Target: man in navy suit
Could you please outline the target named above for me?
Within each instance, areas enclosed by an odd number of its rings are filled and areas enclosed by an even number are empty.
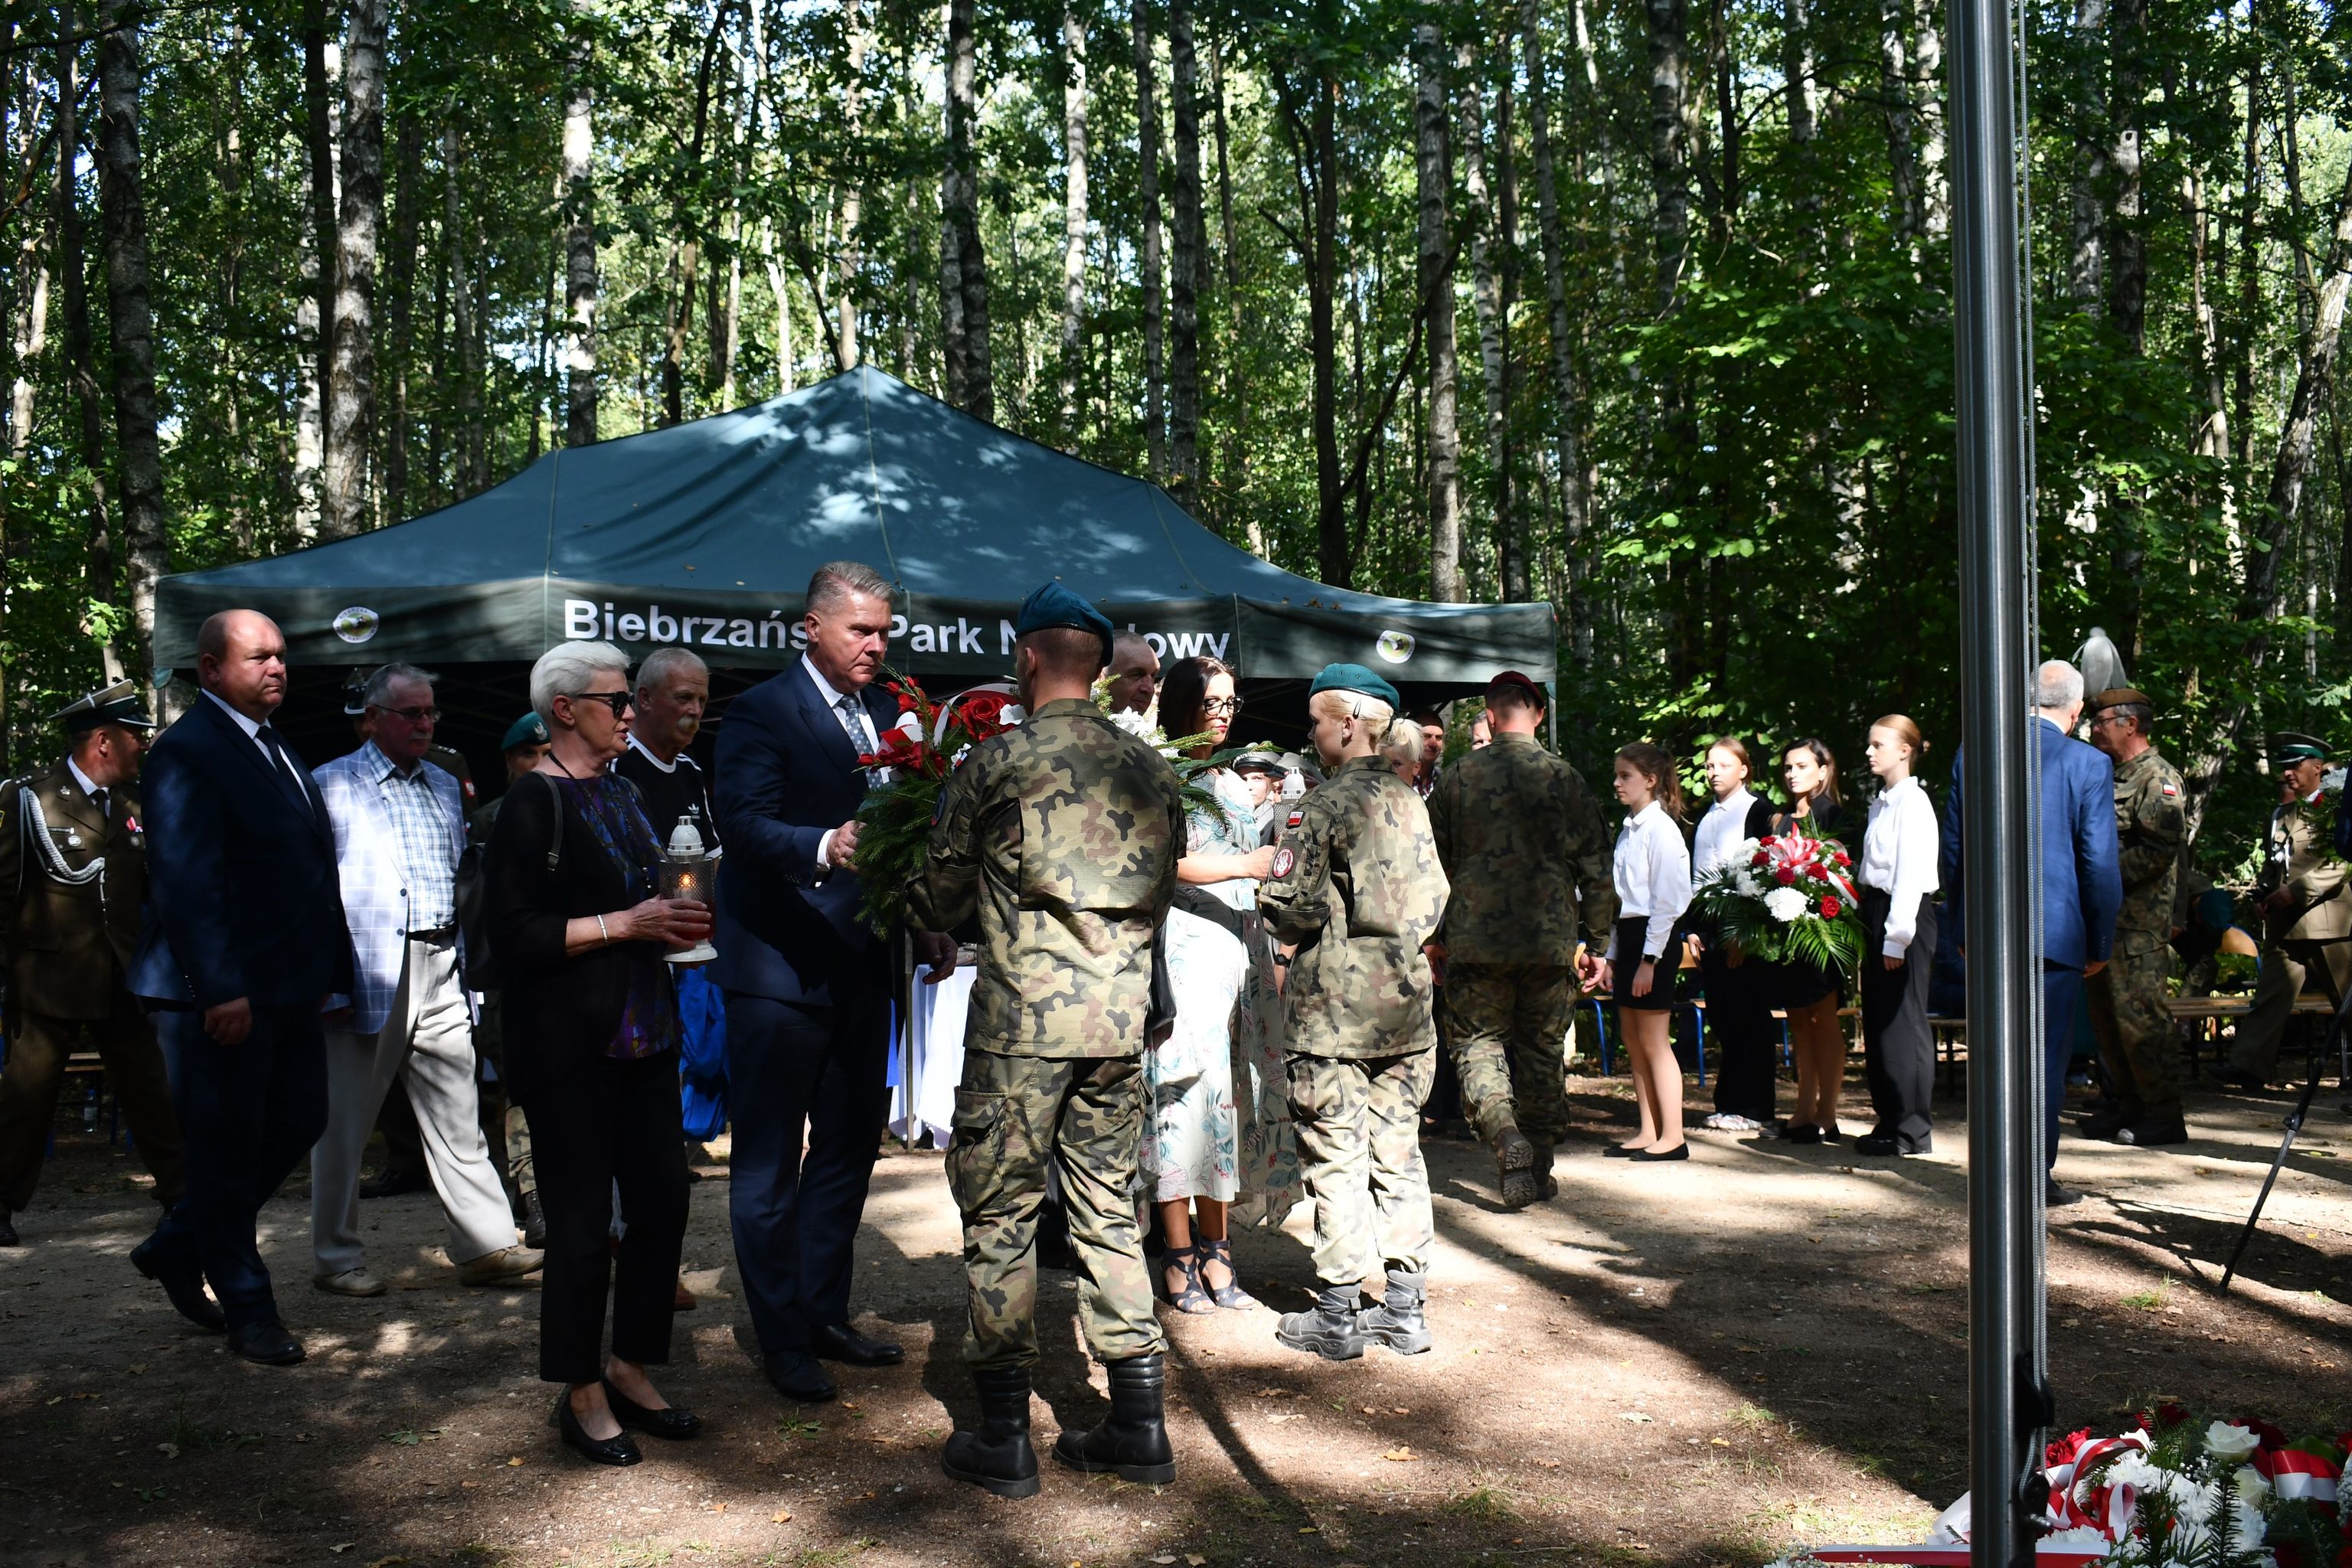
[[[231,1348],[251,1362],[289,1365],[306,1353],[282,1326],[256,1237],[256,1215],[323,1131],[329,1109],[320,1011],[326,997],[352,986],[352,950],[341,899],[332,830],[311,775],[269,723],[286,691],[285,642],[276,624],[256,612],[231,609],[208,618],[197,636],[200,700],[155,743],[144,768],[150,894],[147,921],[131,968],[131,989],[152,1009],[170,1061],[188,1154],[186,1194],[131,1258],[193,1321],[227,1331]],[[215,1312],[203,1293],[206,1278],[220,1306]]]
[[[730,1206],[738,1262],[766,1373],[780,1393],[804,1403],[831,1399],[837,1390],[817,1358],[870,1366],[901,1362],[902,1347],[860,1336],[849,1327],[853,1245],[886,1117],[891,948],[860,919],[860,880],[851,867],[868,776],[861,763],[900,716],[896,700],[875,687],[891,628],[892,584],[869,566],[845,561],[821,566],[811,581],[805,605],[806,652],[801,662],[735,698],[719,730],[712,806],[729,851],[719,878],[714,982],[724,990],[733,1131]],[[954,963],[951,940],[920,936],[918,955],[941,973]]]
[[[2040,779],[2046,1154],[2053,1166],[2057,1156],[2065,1081],[2084,980],[2108,963],[2123,891],[2113,798],[2113,764],[2103,752],[2072,737],[2084,701],[2084,676],[2071,664],[2054,660],[2040,666],[2036,688],[2037,721],[2029,727]],[[1955,755],[1951,796],[1944,817],[1939,870],[1956,923],[1964,921],[1961,757]],[[2046,1189],[2050,1204],[2073,1203],[2077,1196],[2053,1183]]]

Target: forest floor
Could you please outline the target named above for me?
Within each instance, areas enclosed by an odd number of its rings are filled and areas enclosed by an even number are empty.
[[[1701,1131],[1688,1164],[1636,1166],[1598,1157],[1608,1131],[1631,1120],[1624,1081],[1578,1076],[1557,1200],[1514,1215],[1494,1203],[1492,1164],[1467,1142],[1430,1142],[1437,1223],[1431,1354],[1328,1364],[1277,1347],[1271,1313],[1304,1304],[1310,1282],[1303,1205],[1283,1230],[1238,1242],[1244,1277],[1269,1309],[1173,1321],[1170,1418],[1180,1479],[1157,1489],[1076,1476],[1047,1462],[1042,1496],[1004,1503],[941,1477],[940,1442],[974,1414],[959,1353],[963,1298],[955,1219],[935,1153],[890,1152],[880,1162],[860,1244],[859,1327],[905,1342],[905,1366],[844,1373],[838,1404],[785,1405],[758,1375],[731,1258],[723,1162],[694,1187],[686,1273],[702,1305],[682,1318],[664,1391],[709,1421],[698,1442],[645,1442],[646,1463],[622,1472],[585,1466],[555,1445],[535,1366],[536,1289],[468,1289],[456,1283],[429,1194],[367,1204],[371,1263],[394,1288],[376,1300],[332,1299],[308,1287],[308,1193],[299,1178],[263,1215],[285,1314],[311,1356],[290,1371],[248,1366],[182,1322],[124,1259],[152,1222],[136,1162],[96,1137],[63,1135],[18,1250],[0,1252],[0,1563],[101,1568],[526,1565],[1114,1565],[1758,1564],[1801,1542],[1913,1540],[1965,1486],[1966,1225],[1963,1113],[1950,1103],[1936,1154],[1896,1163]],[[2225,1297],[2211,1286],[2277,1142],[2285,1096],[2194,1094],[2190,1146],[2144,1152],[2068,1140],[2058,1175],[2091,1194],[2051,1226],[2051,1328],[2062,1424],[2108,1428],[2157,1395],[2268,1415],[2291,1429],[2344,1415],[2352,1375],[2352,1123],[2331,1091],[2281,1181],[2239,1285]],[[1067,1275],[1045,1277],[1038,1443],[1105,1408],[1076,1336]]]

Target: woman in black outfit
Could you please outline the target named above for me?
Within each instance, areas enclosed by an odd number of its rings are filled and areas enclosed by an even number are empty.
[[[541,1377],[568,1385],[551,1417],[567,1445],[601,1464],[631,1465],[642,1458],[625,1426],[671,1439],[693,1436],[700,1419],[666,1401],[644,1369],[667,1362],[688,1193],[677,1079],[678,1010],[664,952],[693,946],[712,929],[707,904],[658,898],[659,849],[633,787],[610,768],[625,748],[631,714],[626,658],[608,643],[569,643],[544,654],[530,673],[531,705],[548,725],[553,747],[534,773],[513,782],[487,852],[487,919],[500,973],[509,1095],[529,1112],[548,1239],[541,1297]],[[615,1262],[608,1241],[615,1184],[628,1224]],[[602,1359],[607,1285],[613,1295],[611,1356]]]
[[[1807,1144],[1839,1142],[1838,1100],[1845,1070],[1847,1043],[1837,1014],[1842,1002],[1840,976],[1834,967],[1789,962],[1773,966],[1777,1005],[1785,1011],[1797,1076],[1796,1109],[1782,1132],[1790,1142]],[[1836,759],[1822,741],[1808,738],[1788,748],[1783,756],[1783,779],[1790,806],[1774,816],[1769,829],[1776,837],[1795,830],[1809,837],[1837,842],[1852,855],[1855,847],[1847,840],[1860,826],[1838,798]]]
[[[1708,1129],[1748,1133],[1770,1128],[1775,1121],[1777,1080],[1768,965],[1750,962],[1694,911],[1693,921],[1706,1008],[1706,1032],[1719,1043],[1713,1112],[1705,1121]],[[1702,879],[1730,863],[1738,845],[1769,834],[1773,803],[1749,792],[1751,761],[1744,742],[1737,736],[1722,736],[1710,742],[1705,756],[1706,776],[1713,802],[1697,825],[1693,853],[1693,878]]]

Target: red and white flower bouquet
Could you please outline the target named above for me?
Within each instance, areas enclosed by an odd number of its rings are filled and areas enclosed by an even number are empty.
[[[875,931],[885,931],[900,918],[908,887],[921,873],[940,796],[950,774],[972,747],[1019,724],[1025,715],[1011,688],[1000,683],[979,685],[937,703],[911,678],[886,672],[881,684],[899,702],[899,722],[882,734],[879,749],[858,759],[869,772],[869,791],[858,812],[859,837],[852,865],[861,879],[861,913]]]
[[[1838,843],[1793,833],[1743,841],[1724,865],[1699,880],[1693,901],[1725,940],[1736,944],[1743,952],[1769,962],[1809,963],[1853,974],[1860,954],[1863,935],[1849,855]]]

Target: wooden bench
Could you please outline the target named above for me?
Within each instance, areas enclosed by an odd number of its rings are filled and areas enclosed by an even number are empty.
[[[2191,1079],[2199,1074],[2199,1047],[2210,1042],[2218,1062],[2221,1055],[2220,1037],[2222,1024],[2244,1018],[2252,1010],[2251,996],[2235,994],[2168,998],[2166,1005],[2171,1017],[2181,1031]],[[2295,998],[2292,1011],[2294,1016],[2333,1016],[2336,1005],[2324,995],[2307,992]],[[2316,1041],[2310,1048],[2318,1048]]]

